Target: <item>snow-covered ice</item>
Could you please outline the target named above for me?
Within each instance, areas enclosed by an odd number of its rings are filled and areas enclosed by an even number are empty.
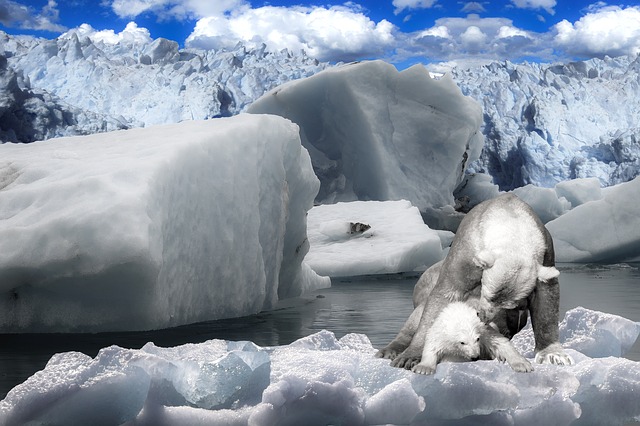
[[[22,77],[20,85],[31,94],[31,103],[39,104],[37,111],[31,104],[29,111],[34,114],[36,123],[31,123],[29,116],[22,116],[23,125],[35,127],[38,134],[48,137],[95,133],[116,129],[175,123],[180,121],[233,115],[243,111],[247,105],[269,90],[287,81],[312,75],[327,67],[327,63],[320,63],[303,52],[267,51],[264,46],[249,49],[240,44],[231,50],[215,50],[180,49],[177,42],[161,38],[153,40],[132,22],[120,33],[105,37],[105,32],[98,31],[85,24],[52,40],[27,36],[13,36],[0,31],[0,62],[7,58],[8,66]],[[31,142],[40,138],[21,133],[17,138],[2,138],[24,142]],[[49,110],[60,110],[63,115],[54,116]],[[0,93],[3,81],[0,75]]]
[[[640,173],[640,82],[640,56],[633,55],[615,58],[592,59],[585,61],[556,64],[498,62],[468,69],[454,69],[450,72],[464,94],[472,97],[482,104],[484,115],[483,133],[486,139],[483,152],[479,161],[469,166],[471,171],[489,173],[503,191],[530,184],[545,187],[553,187],[559,182],[576,178],[597,178],[604,187],[631,180]]]
[[[102,349],[95,358],[74,352],[53,355],[45,368],[11,390],[0,404],[0,425],[42,424],[141,425],[299,425],[453,424],[532,425],[621,425],[626,421],[640,418],[640,363],[618,357],[639,336],[640,324],[613,315],[577,308],[568,312],[560,325],[561,340],[577,363],[572,366],[536,365],[532,373],[517,373],[496,361],[440,364],[434,376],[423,376],[389,366],[389,361],[373,357],[376,352],[365,335],[349,334],[339,339],[331,332],[324,330],[284,346],[261,348],[252,343],[215,340],[163,349],[150,342],[138,351],[113,346]],[[534,338],[529,327],[514,339],[516,347],[530,357]]]
[[[592,200],[580,205],[546,225],[553,237],[556,250],[556,261],[561,262],[596,262],[613,263],[629,261],[640,261],[640,215],[638,211],[638,197],[640,193],[640,176],[631,181],[606,188],[601,191],[602,199]]]
[[[24,145],[0,144],[0,330],[4,332],[137,330],[161,328],[206,320],[252,314],[274,306],[279,298],[297,296],[308,290],[330,285],[328,279],[317,276],[302,260],[308,249],[306,234],[306,214],[319,187],[306,150],[301,147],[297,125],[276,116],[242,115],[227,119],[201,121],[54,140]]]
[[[310,248],[305,261],[312,269],[320,275],[336,277],[403,272],[426,268],[444,258],[443,246],[447,248],[453,236],[451,232],[431,230],[423,221],[418,209],[405,199],[398,201],[363,201],[345,202],[316,206],[309,211],[307,223]],[[360,223],[370,226],[365,232],[352,232],[351,225]],[[442,244],[440,235],[447,241]]]
[[[400,72],[392,65],[379,61],[370,61],[334,67],[307,78],[284,84],[269,92],[250,105],[246,112],[277,114],[290,119],[299,125],[302,143],[309,151],[315,171],[321,182],[321,188],[316,200],[321,203],[361,200],[408,200],[422,211],[454,204],[453,191],[463,179],[467,164],[479,157],[484,140],[479,130],[483,113],[478,103],[463,95],[449,76],[434,80],[422,65],[417,65]]]

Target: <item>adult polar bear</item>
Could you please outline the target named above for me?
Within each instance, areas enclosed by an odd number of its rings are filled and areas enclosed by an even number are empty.
[[[461,223],[446,258],[425,272],[414,292],[415,309],[400,332],[392,342],[378,352],[377,356],[392,359],[392,365],[425,373],[431,373],[431,367],[423,365],[416,367],[420,362],[427,333],[438,315],[446,305],[454,301],[464,301],[471,297],[479,297],[483,320],[495,322],[503,335],[510,338],[526,325],[527,309],[530,314],[535,338],[536,363],[572,364],[571,358],[565,354],[558,340],[559,288],[552,238],[540,220],[528,205],[512,194],[506,194],[479,204],[468,213]]]

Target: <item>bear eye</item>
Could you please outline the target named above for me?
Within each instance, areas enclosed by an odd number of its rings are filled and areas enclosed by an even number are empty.
[[[461,341],[460,343],[461,345],[465,345],[465,342]]]
[[[476,340],[476,342],[479,342],[480,338],[479,336]]]

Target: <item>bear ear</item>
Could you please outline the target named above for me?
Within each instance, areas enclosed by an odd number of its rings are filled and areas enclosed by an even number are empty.
[[[539,280],[546,283],[550,280],[558,277],[560,273],[555,267],[548,267],[540,265],[538,268],[538,280]]]
[[[486,250],[481,250],[473,259],[473,261],[476,266],[484,270],[491,268],[495,262],[495,256],[490,252]]]

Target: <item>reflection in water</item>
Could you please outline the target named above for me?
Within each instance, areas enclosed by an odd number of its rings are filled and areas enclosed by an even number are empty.
[[[261,346],[272,346],[288,344],[297,339],[324,329],[330,330],[340,337],[348,333],[362,333],[367,335],[375,347],[382,347],[393,339],[412,310],[412,292],[418,274],[334,280],[331,288],[316,292],[299,299],[283,301],[276,310],[242,318],[214,321],[157,331],[124,333],[0,335],[0,400],[12,388],[43,367],[54,352],[79,351],[94,357],[100,348],[115,345],[138,349],[150,340],[159,346],[175,346],[186,343],[199,343],[210,339],[249,340]],[[561,265],[561,318],[568,309],[579,306],[620,315],[640,322],[640,268],[623,265],[610,267],[577,265]],[[640,342],[637,342],[627,357],[640,362]]]

